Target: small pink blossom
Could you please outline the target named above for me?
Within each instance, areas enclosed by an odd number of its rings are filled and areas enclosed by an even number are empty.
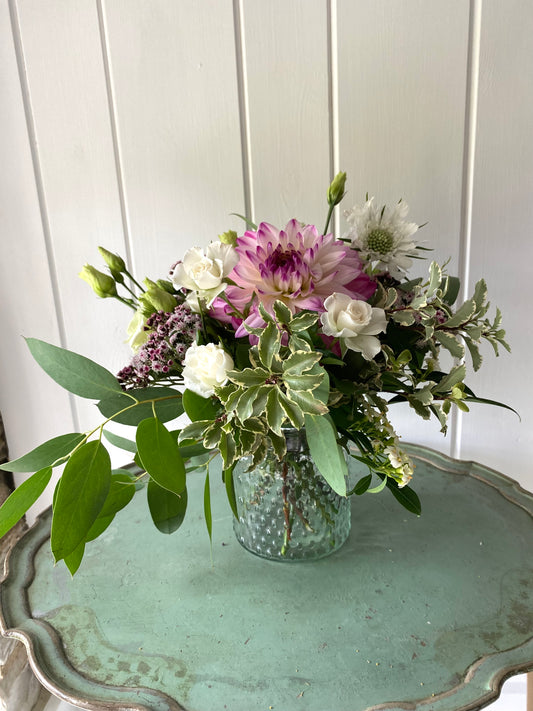
[[[227,299],[238,312],[243,313],[246,307],[255,296],[255,300],[246,319],[246,325],[257,327],[265,324],[258,311],[259,301],[271,314],[274,302],[279,299],[294,313],[305,309],[320,312],[324,311],[324,301],[333,291],[357,299],[367,299],[373,294],[376,287],[375,283],[364,271],[358,254],[331,234],[321,235],[313,225],[303,225],[293,218],[282,231],[267,223],[261,223],[256,231],[249,231],[237,239],[235,250],[240,260],[228,277],[236,285],[229,285],[225,292]],[[233,323],[237,337],[248,335],[241,318],[231,314],[232,309],[222,298],[216,298],[210,313],[217,319]]]

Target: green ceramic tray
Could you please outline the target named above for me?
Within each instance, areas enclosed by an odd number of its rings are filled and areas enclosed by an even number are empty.
[[[50,691],[71,703],[87,709],[174,711],[401,711],[462,711],[479,709],[493,701],[507,676],[533,668],[533,497],[508,477],[475,464],[455,461],[424,448],[410,446],[416,462],[416,488],[422,500],[423,515],[418,518],[404,511],[387,493],[354,498],[352,532],[346,545],[334,556],[312,563],[284,564],[255,558],[234,540],[223,490],[213,492],[213,565],[202,513],[203,477],[190,477],[189,517],[178,533],[165,537],[152,527],[142,490],[101,538],[89,545],[84,562],[73,580],[62,563],[54,568],[49,547],[50,511],[46,511],[11,551],[0,593],[2,633],[25,642],[35,674]],[[211,482],[221,478],[212,470]]]

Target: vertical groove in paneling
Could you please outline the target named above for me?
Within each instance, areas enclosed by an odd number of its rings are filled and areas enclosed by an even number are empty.
[[[65,348],[67,343],[65,321],[61,304],[59,289],[58,277],[53,249],[48,210],[45,197],[42,173],[33,112],[21,34],[21,30],[16,0],[9,0],[9,10],[17,64],[32,161],[42,227],[47,258],[49,275],[60,344]],[[69,392],[68,397],[74,427],[76,431],[80,431],[79,417],[76,404],[73,395]]]
[[[241,93],[244,111],[240,113],[238,89],[236,44],[243,35],[236,27],[239,9],[232,0],[215,3],[160,2],[148,3],[143,0],[116,0],[102,3],[105,14],[105,23],[122,170],[133,253],[140,276],[160,274],[190,247],[207,243],[229,227],[242,228],[242,221],[227,213],[245,213],[243,175],[250,165],[248,156],[243,161],[242,152],[241,115],[246,119],[247,90]],[[242,83],[247,86],[245,66]],[[253,210],[253,198],[248,200]]]
[[[246,69],[246,47],[243,20],[243,13],[242,0],[233,0],[235,41],[237,84],[239,107],[243,180],[243,187],[246,218],[253,221],[255,211],[253,191],[252,153],[250,137],[247,74]]]
[[[104,72],[112,140],[117,183],[117,190],[119,199],[124,238],[125,256],[128,267],[133,274],[137,271],[134,263],[129,220],[127,207],[125,183],[123,175],[115,96],[110,65],[108,38],[105,15],[103,7],[103,0],[98,0],[96,2]]]
[[[531,50],[533,31],[533,4],[528,0],[509,0],[504,3],[487,2],[483,3],[480,57],[475,180],[472,216],[471,283],[482,277],[487,281],[492,307],[487,315],[491,321],[497,305],[503,313],[503,326],[512,349],[512,356],[500,348],[500,358],[495,359],[490,347],[485,343],[481,351],[485,358],[482,369],[468,382],[477,395],[504,402],[519,411],[521,421],[510,413],[494,407],[473,407],[470,415],[464,418],[460,455],[500,470],[516,479],[528,489],[533,488],[531,465],[533,450],[533,424],[532,387],[528,367],[533,349],[533,332],[530,327],[529,302],[533,255],[533,245],[530,236],[533,231],[533,104],[533,66]]]
[[[328,0],[327,26],[328,42],[328,86],[329,122],[330,180],[340,171],[339,144],[339,116],[338,93],[338,46],[337,23],[337,0]],[[331,230],[338,238],[340,229],[339,212],[338,206],[334,212],[332,219]]]
[[[464,139],[462,191],[460,238],[458,269],[461,285],[460,301],[468,297],[469,284],[474,181],[478,99],[482,8],[482,0],[471,0],[470,6],[467,69],[467,78],[465,102],[465,116]],[[460,458],[461,454],[462,420],[462,413],[455,407],[451,419],[451,455],[456,458]]]

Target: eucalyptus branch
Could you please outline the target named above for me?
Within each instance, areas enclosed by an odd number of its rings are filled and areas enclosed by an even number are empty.
[[[103,422],[93,429],[87,432],[84,437],[73,449],[68,455],[65,455],[54,462],[52,466],[54,467],[68,460],[81,446],[87,442],[92,435],[99,430],[100,430],[99,440],[101,440],[103,429],[108,423],[118,416],[141,404],[151,403],[155,418],[157,416],[155,412],[155,403],[182,397],[180,392],[174,396],[166,396],[158,398],[154,398],[143,401],[135,399],[134,403],[120,410],[104,420]],[[123,394],[133,398],[133,396],[129,393],[124,392]]]

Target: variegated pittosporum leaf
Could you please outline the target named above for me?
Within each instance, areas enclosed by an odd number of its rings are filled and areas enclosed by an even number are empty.
[[[501,315],[498,309],[492,322],[486,316],[490,305],[487,301],[487,286],[483,279],[477,282],[472,296],[455,309],[454,305],[460,289],[459,279],[445,274],[440,266],[434,262],[429,267],[429,277],[426,281],[418,280],[386,289],[382,287],[375,293],[374,304],[385,309],[389,315],[388,339],[381,349],[387,361],[387,372],[380,376],[383,391],[393,393],[392,402],[406,400],[419,416],[427,419],[433,414],[440,420],[442,430],[446,432],[447,418],[452,403],[464,410],[469,410],[466,402],[478,400],[464,384],[465,368],[459,363],[445,376],[440,370],[438,359],[442,348],[454,358],[462,362],[468,350],[475,371],[483,364],[479,346],[482,338],[492,344],[497,356],[499,344],[509,350],[501,324]]]
[[[267,447],[272,446],[280,458],[285,453],[285,439],[282,434],[282,427],[303,428],[306,415],[322,415],[328,413],[327,400],[329,381],[326,371],[319,363],[322,353],[314,351],[305,333],[317,323],[318,313],[303,312],[293,315],[285,304],[277,301],[274,305],[274,317],[261,305],[260,312],[266,324],[264,328],[249,328],[250,332],[258,337],[258,342],[249,351],[250,368],[228,371],[228,383],[215,391],[223,406],[223,414],[214,421],[195,422],[182,430],[180,440],[201,439],[206,449],[220,449],[226,469],[241,457],[252,455],[254,465],[263,458]]]

